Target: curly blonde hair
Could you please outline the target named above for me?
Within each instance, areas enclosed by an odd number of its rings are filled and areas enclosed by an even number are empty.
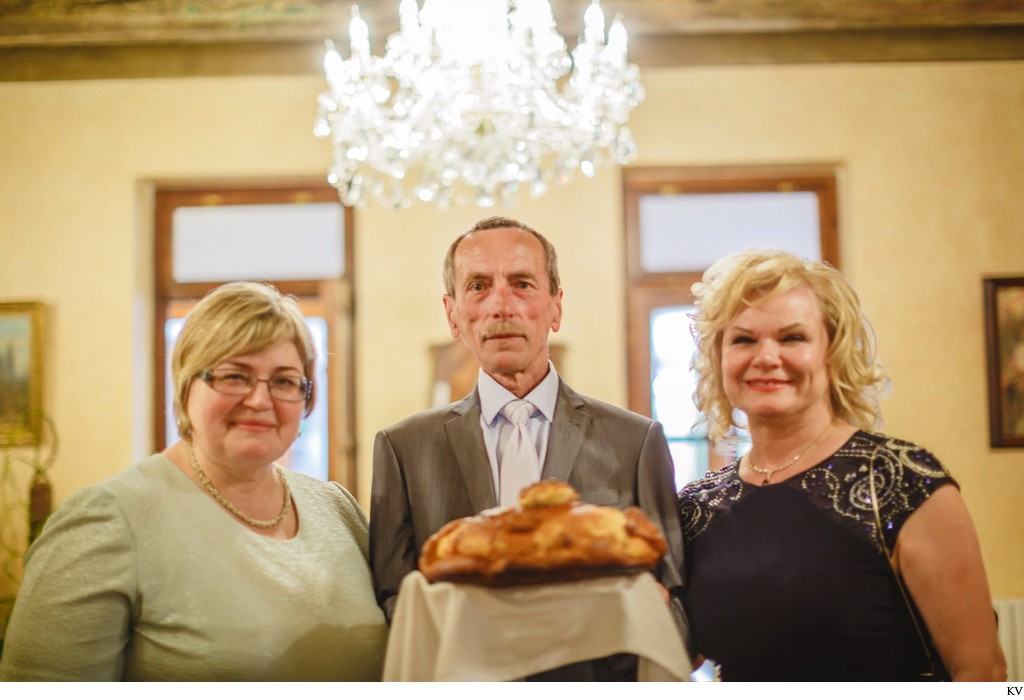
[[[873,330],[862,312],[858,296],[842,275],[827,262],[807,260],[787,252],[755,250],[727,256],[708,268],[701,281],[692,286],[696,307],[692,327],[697,350],[691,365],[699,377],[693,399],[708,425],[708,437],[713,444],[730,442],[733,427],[746,427],[738,422],[725,392],[722,371],[722,344],[725,327],[745,309],[758,306],[797,287],[806,286],[813,292],[820,306],[829,341],[827,357],[830,405],[835,416],[859,428],[878,427],[882,421],[877,399],[888,380],[875,358],[876,343]]]

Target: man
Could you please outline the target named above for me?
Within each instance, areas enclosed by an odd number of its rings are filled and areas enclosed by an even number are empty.
[[[481,221],[451,244],[444,264],[444,306],[452,336],[465,342],[481,366],[476,390],[460,401],[413,416],[377,433],[374,450],[370,532],[370,557],[378,599],[390,622],[402,577],[416,568],[418,555],[425,540],[448,522],[499,505],[511,505],[519,491],[502,459],[510,452],[502,436],[512,423],[500,411],[513,399],[529,400],[526,444],[532,445],[535,472],[521,484],[550,477],[571,483],[585,502],[619,507],[640,506],[664,532],[670,547],[658,573],[681,627],[683,618],[678,594],[682,546],[670,453],[659,423],[577,394],[562,381],[548,359],[548,333],[558,331],[563,312],[555,248],[535,230],[513,219],[495,217]],[[556,670],[543,680],[586,680],[621,679],[635,668],[635,658],[619,656]]]

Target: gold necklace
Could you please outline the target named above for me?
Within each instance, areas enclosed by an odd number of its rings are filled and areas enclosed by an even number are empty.
[[[748,455],[748,465],[751,470],[757,473],[766,475],[761,485],[764,486],[769,484],[773,475],[778,472],[784,471],[796,463],[822,440],[832,425],[831,419],[823,431],[809,444],[800,452],[782,465],[774,468],[766,468],[760,467],[754,464],[750,455]]]
[[[248,525],[262,529],[269,529],[279,524],[291,511],[291,497],[289,485],[281,467],[275,464],[274,468],[283,486],[283,500],[281,512],[274,518],[269,520],[257,520],[244,513],[225,498],[216,488],[209,479],[199,464],[197,460],[191,443],[188,443],[188,453],[192,467],[195,471],[200,482],[216,501],[231,513]]]

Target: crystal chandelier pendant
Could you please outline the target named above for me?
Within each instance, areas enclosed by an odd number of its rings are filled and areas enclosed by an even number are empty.
[[[332,138],[333,156],[328,178],[347,206],[365,206],[371,199],[397,209],[428,201],[442,208],[454,204],[513,205],[522,191],[537,198],[554,185],[571,181],[577,171],[590,178],[608,160],[626,164],[637,154],[626,122],[632,110],[644,99],[638,68],[627,60],[627,33],[618,15],[605,35],[605,17],[597,0],[586,9],[583,35],[571,55],[557,30],[548,0],[425,0],[421,10],[416,0],[402,0],[399,6],[399,31],[388,37],[384,56],[371,55],[369,28],[354,5],[349,30],[349,58],[344,60],[329,40],[324,61],[327,89],[319,95],[316,136]]]

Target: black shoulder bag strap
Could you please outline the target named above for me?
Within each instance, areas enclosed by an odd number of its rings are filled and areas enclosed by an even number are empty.
[[[935,661],[935,652],[930,641],[922,627],[923,623],[918,617],[911,602],[911,597],[894,563],[894,557],[885,540],[884,533],[874,478],[875,474],[874,464],[881,446],[877,446],[874,451],[869,462],[869,486],[870,498],[876,526],[876,534],[901,594],[923,650],[927,666],[920,674],[922,679],[930,681],[945,680],[944,674],[938,671],[938,666]]]

